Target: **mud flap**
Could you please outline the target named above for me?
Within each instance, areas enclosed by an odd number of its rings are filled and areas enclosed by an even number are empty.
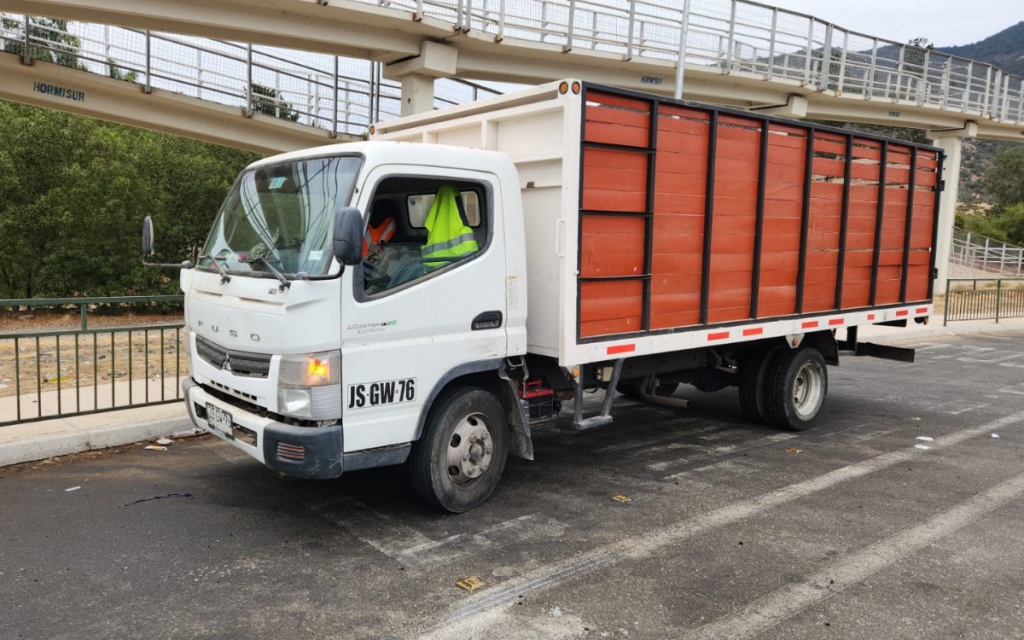
[[[506,418],[510,432],[509,450],[512,454],[527,460],[534,460],[534,454],[528,416],[528,406],[526,402],[519,399],[513,381],[508,378],[503,365],[498,374],[504,383],[500,385],[500,399],[506,413]]]

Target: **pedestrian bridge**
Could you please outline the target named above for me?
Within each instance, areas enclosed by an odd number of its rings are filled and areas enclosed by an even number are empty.
[[[82,47],[93,47],[82,71],[39,62],[26,70],[6,55],[0,62],[0,97],[69,110],[259,150],[288,149],[361,135],[369,122],[467,100],[489,90],[457,80],[488,80],[531,84],[568,77],[669,94],[780,115],[923,128],[947,154],[937,263],[943,280],[956,200],[962,142],[967,136],[1024,142],[1024,80],[987,64],[847,30],[822,19],[745,0],[0,0],[0,11],[77,20]],[[35,40],[32,29],[18,28],[16,17],[4,23],[4,50],[17,51],[18,36],[28,40],[27,54],[49,47],[59,61],[60,46]],[[111,45],[99,35],[105,29],[124,36],[124,46]],[[62,95],[37,88],[40,84],[66,89]]]

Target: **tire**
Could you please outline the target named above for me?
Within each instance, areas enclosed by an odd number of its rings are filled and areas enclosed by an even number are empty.
[[[799,431],[811,428],[822,414],[828,386],[827,366],[822,355],[817,349],[806,347],[784,352],[775,358],[770,366],[765,390],[770,421],[773,425]]]
[[[771,420],[768,412],[766,396],[766,379],[775,359],[781,355],[786,346],[781,344],[768,344],[753,349],[741,359],[739,369],[739,392],[741,409],[748,420],[762,424],[770,424]]]
[[[617,386],[617,390],[625,396],[633,400],[642,401],[643,399],[640,392],[641,383],[621,383]],[[655,395],[665,397],[672,396],[679,387],[679,383],[667,383],[658,385],[655,391]]]
[[[433,508],[454,513],[461,513],[480,506],[489,498],[497,486],[504,468],[508,451],[508,428],[501,403],[493,394],[476,387],[460,387],[443,395],[432,408],[421,438],[414,444],[410,457],[410,470],[413,489],[419,498]]]

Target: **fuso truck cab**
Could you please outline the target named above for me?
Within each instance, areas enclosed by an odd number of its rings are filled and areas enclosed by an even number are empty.
[[[266,158],[243,170],[222,206],[196,265],[180,265],[190,374],[184,383],[185,403],[192,421],[275,470],[304,478],[333,479],[348,471],[408,462],[416,494],[438,508],[460,513],[481,504],[494,492],[509,453],[532,460],[531,426],[555,418],[562,402],[575,398],[573,424],[580,430],[608,423],[614,389],[651,402],[686,405],[668,395],[681,382],[709,391],[739,385],[741,406],[751,419],[802,430],[817,421],[827,392],[827,364],[838,364],[839,351],[906,359],[913,353],[856,342],[856,325],[924,320],[931,311],[931,245],[941,156],[935,149],[569,81],[381,124],[370,141],[317,148]],[[861,151],[857,179],[875,194],[878,214],[862,224],[873,234],[862,240],[860,219],[848,216],[853,158]],[[903,164],[902,216],[891,214],[885,166]],[[857,240],[815,236],[814,216],[834,217],[837,227],[857,229]],[[599,416],[583,417],[582,390],[597,387],[607,390]],[[882,214],[908,231],[895,247],[881,241]],[[152,223],[143,230],[143,255],[154,255]],[[766,184],[785,173],[785,188],[770,185],[774,200],[765,198]],[[822,171],[837,171],[845,186],[818,177]],[[853,328],[843,344],[832,337],[836,327]],[[811,163],[823,149],[836,164]],[[774,242],[759,241],[770,223]]]

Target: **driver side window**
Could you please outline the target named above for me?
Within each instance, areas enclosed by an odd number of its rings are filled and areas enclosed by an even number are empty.
[[[363,247],[363,286],[366,296],[376,296],[410,286],[437,273],[459,267],[484,251],[490,239],[487,191],[481,183],[455,179],[412,177],[394,177],[383,180],[377,187],[365,216]]]

